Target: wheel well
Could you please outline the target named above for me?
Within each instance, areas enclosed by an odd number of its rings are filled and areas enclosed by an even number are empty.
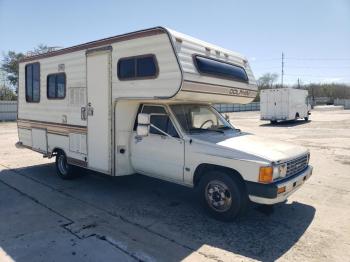
[[[239,178],[243,183],[244,181],[244,180],[240,173],[234,169],[217,165],[204,163],[202,164],[200,164],[196,169],[194,173],[193,184],[195,186],[197,186],[200,180],[203,176],[206,173],[211,171],[212,170],[219,170],[226,173],[230,175],[234,175],[234,176]]]
[[[59,148],[55,148],[52,150],[51,157],[54,156],[55,156],[59,153],[62,153],[66,155],[66,154],[63,149]]]

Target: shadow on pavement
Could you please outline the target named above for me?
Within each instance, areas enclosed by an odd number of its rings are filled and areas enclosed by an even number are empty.
[[[148,230],[188,248],[188,255],[195,251],[209,254],[206,245],[254,259],[265,261],[273,261],[279,258],[289,250],[300,238],[313,220],[316,210],[311,206],[298,202],[284,203],[269,207],[252,204],[245,216],[238,221],[231,223],[224,223],[209,218],[200,207],[193,191],[185,187],[140,175],[120,177],[110,177],[93,172],[84,170],[77,179],[70,181],[63,181],[56,176],[53,164],[28,167],[14,170],[19,175],[36,181],[57,191],[81,200],[124,219],[125,220]],[[187,257],[179,254],[179,257],[174,257],[169,260],[179,261]],[[3,174],[10,171],[5,170],[0,172],[0,179]],[[68,209],[71,203],[65,203]]]
[[[259,126],[264,127],[272,127],[270,126],[277,127],[292,127],[307,124],[311,122],[311,120],[306,121],[304,120],[298,119],[300,120],[295,120],[283,121],[275,123],[268,123],[262,124]]]

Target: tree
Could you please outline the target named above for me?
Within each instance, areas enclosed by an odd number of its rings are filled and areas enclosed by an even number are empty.
[[[13,51],[8,51],[6,55],[5,53],[2,63],[1,68],[6,74],[6,77],[10,84],[14,86],[17,86],[18,82],[18,68],[19,60],[23,58],[24,57],[23,53],[17,53]]]
[[[9,81],[11,85],[17,89],[18,82],[19,68],[18,70],[19,61],[26,56],[21,52],[17,53],[14,51],[9,51],[3,55],[3,61],[2,59],[1,69],[5,72],[7,80]],[[33,51],[27,52],[33,55],[40,54],[48,52],[52,50],[52,48],[42,44],[39,44],[35,49],[34,47]]]
[[[273,88],[274,83],[276,82],[278,78],[278,74],[274,73],[265,73],[264,75],[260,77],[257,81],[257,83],[259,90],[262,89]]]
[[[6,86],[0,86],[0,100],[11,101],[13,101],[17,100],[17,96],[13,90]]]

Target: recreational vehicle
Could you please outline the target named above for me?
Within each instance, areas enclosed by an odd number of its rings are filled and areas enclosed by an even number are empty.
[[[311,108],[311,106],[308,101],[308,91],[306,90],[290,88],[277,88],[273,89],[269,89],[261,90],[260,95],[260,108],[261,120],[267,120],[274,124],[280,121],[284,121],[302,119],[308,122]]]
[[[309,164],[309,151],[302,147],[269,140],[238,130],[212,107],[211,103],[250,103],[257,95],[257,86],[247,59],[239,54],[162,27],[157,27],[100,40],[24,58],[19,66],[18,145],[34,150],[50,158],[55,156],[57,173],[62,179],[71,179],[76,173],[74,167],[78,166],[113,176],[123,176],[138,173],[195,188],[207,211],[216,218],[223,220],[231,220],[241,214],[249,201],[265,204],[272,204],[284,201],[312,175],[312,168]]]

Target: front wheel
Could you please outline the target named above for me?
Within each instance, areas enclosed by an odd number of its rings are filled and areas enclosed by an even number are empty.
[[[243,214],[245,210],[248,203],[248,197],[245,188],[244,183],[237,177],[235,177],[235,174],[226,174],[225,172],[217,171],[213,171],[203,176],[199,183],[199,191],[198,191],[200,199],[204,207],[209,214],[216,219],[223,221],[232,221]]]
[[[75,174],[73,171],[73,167],[67,163],[67,158],[64,152],[60,151],[59,151],[56,156],[56,169],[57,175],[61,178],[66,180],[75,178]]]

